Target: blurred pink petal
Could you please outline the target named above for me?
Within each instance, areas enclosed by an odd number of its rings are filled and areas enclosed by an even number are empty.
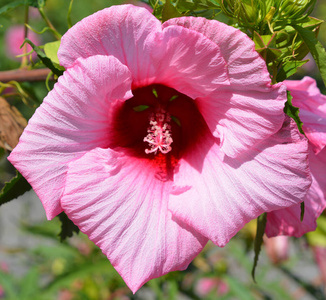
[[[287,260],[288,259],[289,249],[289,237],[287,236],[275,236],[277,237],[268,238],[264,238],[264,240],[266,252],[269,258],[274,264],[278,264],[283,262]]]
[[[321,275],[324,287],[325,290],[326,282],[326,247],[316,246],[315,246],[312,248],[314,253],[315,259],[318,265]]]
[[[15,56],[23,54],[23,48],[20,48],[22,45],[25,39],[24,34],[25,27],[22,25],[16,25],[11,27],[6,31],[5,38],[6,54],[9,58],[17,60],[21,60],[21,58]],[[41,44],[39,36],[37,34],[30,30],[28,30],[28,38],[37,46]],[[31,51],[32,50],[31,46],[27,44],[27,53]],[[32,56],[34,60],[37,56],[35,52],[34,52]]]
[[[282,83],[271,87],[264,61],[254,52],[254,44],[243,33],[220,23],[199,18],[185,18],[192,23],[221,26],[215,34],[221,37],[214,40],[201,31],[174,24],[162,24],[144,8],[127,5],[108,8],[86,18],[74,26],[64,35],[58,55],[60,61],[67,69],[31,119],[17,146],[8,158],[30,183],[42,201],[49,219],[64,210],[74,223],[99,246],[134,292],[148,280],[175,270],[184,270],[209,239],[222,246],[246,223],[263,212],[300,203],[303,199],[310,184],[307,162],[307,142],[288,119],[284,120],[283,106],[286,99],[285,87]]]
[[[316,230],[316,220],[326,207],[326,110],[326,97],[322,95],[316,85],[315,80],[309,77],[306,77],[300,81],[285,81],[285,82],[293,97],[293,105],[300,108],[300,117],[303,124],[303,129],[308,138],[310,147],[309,158],[309,164],[312,177],[312,184],[304,200],[305,206],[304,220],[301,222],[300,218],[301,212],[301,205],[296,205],[269,213],[267,217],[268,220],[266,228],[266,234],[270,237],[280,235],[289,235],[299,237],[307,232]]]
[[[226,294],[229,290],[229,288],[228,284],[221,279],[216,277],[205,277],[199,279],[195,287],[196,294],[201,297],[203,297],[207,296],[213,292],[214,290],[216,295],[217,296],[222,296]]]

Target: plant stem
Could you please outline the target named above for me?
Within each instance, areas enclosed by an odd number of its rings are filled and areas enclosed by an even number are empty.
[[[28,27],[25,25],[28,24],[29,18],[29,5],[27,4],[25,4],[24,21],[25,26],[24,27],[24,41],[28,36]],[[27,52],[27,44],[25,43],[23,47],[23,54],[21,64],[21,68],[25,68],[26,67],[28,63],[27,56],[25,55]]]
[[[61,36],[52,24],[45,14],[43,10],[43,8],[38,8],[39,11],[44,21],[45,21],[49,28],[51,28],[54,35],[57,40],[61,40]]]
[[[6,83],[12,81],[23,82],[27,81],[31,82],[36,81],[41,81],[46,80],[47,77],[50,72],[50,70],[46,68],[41,68],[43,69],[36,69],[30,70],[22,69],[18,69],[7,71],[0,71],[0,82]],[[53,76],[49,79],[53,80]]]

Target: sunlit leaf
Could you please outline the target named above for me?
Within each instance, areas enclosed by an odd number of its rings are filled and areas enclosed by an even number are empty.
[[[60,76],[63,74],[63,70],[61,70],[55,67],[51,60],[41,51],[39,47],[38,47],[34,44],[28,39],[26,38],[23,45],[26,43],[28,43],[33,49],[44,65],[50,69],[55,75]]]
[[[315,246],[326,247],[326,217],[323,215],[321,215],[317,220],[317,226],[316,230],[312,232],[308,232],[306,235],[310,245]]]
[[[320,73],[326,87],[326,53],[325,49],[316,37],[315,32],[297,25],[292,25],[298,33],[306,45],[309,49],[319,69]]]
[[[53,41],[55,42],[50,42],[45,44],[44,46],[44,50],[45,54],[52,62],[57,64],[59,65],[60,63],[58,58],[57,53],[59,49],[61,41]]]
[[[283,63],[281,67],[278,71],[276,78],[276,81],[279,82],[283,81],[297,72],[297,69],[302,66],[310,60],[299,61],[295,60],[293,61],[287,61]]]
[[[170,0],[166,0],[164,7],[163,5],[162,18],[163,23],[169,19],[174,18],[182,16],[181,15],[176,8],[171,2]]]

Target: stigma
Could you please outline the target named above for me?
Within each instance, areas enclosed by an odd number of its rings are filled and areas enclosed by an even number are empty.
[[[148,154],[152,153],[156,155],[159,150],[162,154],[166,154],[172,150],[171,145],[173,141],[171,133],[171,127],[169,124],[171,118],[165,110],[161,110],[153,114],[150,118],[150,125],[147,131],[148,132],[147,136],[142,140],[148,143],[150,149],[145,149],[145,153]]]

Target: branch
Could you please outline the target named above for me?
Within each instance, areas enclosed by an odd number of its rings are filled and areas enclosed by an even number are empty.
[[[35,81],[41,81],[46,80],[47,77],[50,72],[50,70],[46,68],[42,68],[44,69],[37,69],[29,70],[19,69],[7,71],[0,71],[0,82],[6,83],[10,81],[15,81],[19,82],[30,81],[28,82]],[[53,80],[53,76],[51,76],[50,80]]]

